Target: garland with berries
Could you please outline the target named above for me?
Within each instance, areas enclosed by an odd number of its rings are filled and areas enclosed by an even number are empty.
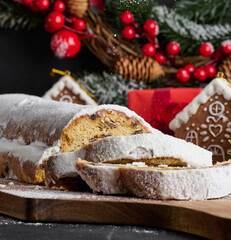
[[[231,0],[226,1],[208,0],[206,5],[205,1],[182,0],[174,5],[174,10],[163,6],[159,6],[151,0],[132,0],[128,1],[116,0],[111,0],[103,13],[97,14],[89,9],[85,15],[84,19],[73,15],[72,6],[75,10],[77,5],[84,4],[84,10],[89,3],[88,0],[82,1],[76,1],[68,0],[64,2],[61,0],[15,0],[19,3],[12,3],[5,6],[19,6],[18,10],[22,10],[31,11],[32,15],[45,17],[44,23],[44,27],[46,31],[52,34],[51,41],[51,48],[57,57],[64,58],[70,58],[75,56],[81,49],[82,40],[84,40],[88,47],[107,65],[114,71],[128,79],[142,80],[147,82],[156,80],[165,73],[173,72],[179,83],[186,84],[192,79],[200,83],[208,80],[214,77],[216,73],[216,66],[223,60],[225,56],[231,54],[231,25],[225,23],[230,16],[230,8],[228,4]],[[2,22],[3,26],[31,26],[25,17],[21,16],[18,21],[12,20],[9,25],[9,18],[6,12],[7,8],[1,7],[5,4],[0,5],[0,21],[1,19],[1,9],[3,9],[2,13],[6,18]],[[197,64],[183,61],[185,54],[191,60],[194,54],[197,55],[194,59]],[[198,18],[195,2],[200,6],[199,12],[205,10]],[[11,13],[17,20],[17,14],[11,11]],[[112,28],[108,30],[106,22]],[[212,19],[217,19],[215,26]],[[182,13],[189,11],[189,15]],[[91,16],[94,16],[90,21]],[[180,61],[184,63],[179,64]]]
[[[213,47],[219,47],[222,41],[226,40],[231,38],[231,25],[229,24],[204,25],[191,21],[184,17],[176,13],[177,12],[164,6],[153,7],[150,17],[156,20],[160,25],[160,31],[162,43],[164,45],[169,41],[175,41],[179,43],[181,47],[181,55],[189,55],[198,54],[198,48],[201,43],[205,42],[209,42],[215,46]]]

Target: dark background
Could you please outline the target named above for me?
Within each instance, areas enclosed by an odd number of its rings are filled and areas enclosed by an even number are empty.
[[[48,90],[57,79],[57,76],[55,79],[50,77],[50,72],[53,67],[62,70],[69,70],[74,73],[83,71],[84,70],[101,72],[106,67],[83,45],[81,50],[78,55],[71,59],[60,59],[56,58],[50,48],[50,42],[51,34],[47,33],[42,29],[29,31],[25,30],[16,31],[7,29],[0,29],[0,94],[5,93],[26,93],[41,96]],[[166,1],[159,0],[158,2],[162,4],[172,5],[175,1],[173,0],[164,0]]]

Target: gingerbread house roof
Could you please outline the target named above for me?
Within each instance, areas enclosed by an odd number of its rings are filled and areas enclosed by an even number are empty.
[[[80,85],[71,78],[70,77],[66,75],[67,76],[64,76],[57,82],[53,85],[51,89],[46,92],[43,97],[43,98],[48,99],[53,99],[57,97],[61,91],[65,88],[69,89],[74,95],[78,95],[80,99],[87,103],[85,104],[88,105],[97,105],[97,103],[82,89],[81,89]]]
[[[169,127],[174,131],[179,128],[182,124],[187,123],[191,116],[196,114],[201,104],[205,104],[214,94],[223,95],[223,96],[227,101],[231,100],[231,85],[229,82],[222,78],[216,78],[210,82],[204,89],[201,93],[194,98],[181,112],[177,114],[175,118],[170,122]]]

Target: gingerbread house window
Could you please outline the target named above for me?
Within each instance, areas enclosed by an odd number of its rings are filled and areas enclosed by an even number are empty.
[[[221,115],[224,111],[224,105],[219,101],[217,101],[213,103],[209,106],[209,111],[211,115],[216,116],[217,116]]]
[[[224,151],[222,147],[218,145],[211,145],[206,149],[212,152],[213,154],[213,156],[217,157],[221,157],[224,162],[225,160],[225,156]]]
[[[198,144],[198,134],[194,131],[192,130],[188,132],[185,139],[186,141],[191,142],[195,144]]]

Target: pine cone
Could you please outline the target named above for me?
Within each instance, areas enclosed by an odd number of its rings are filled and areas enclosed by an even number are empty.
[[[145,57],[137,57],[130,55],[126,55],[128,56],[122,57],[116,62],[115,67],[115,72],[120,75],[127,79],[133,79],[137,81],[150,82],[151,82],[160,77],[164,75],[164,72],[162,68],[159,64],[159,63],[152,59],[153,58]]]
[[[82,18],[85,12],[87,11],[88,7],[88,0],[65,0],[66,6],[67,6],[67,10],[69,13],[74,15],[80,18]]]
[[[222,62],[218,67],[218,71],[223,73],[226,79],[230,81],[231,79],[231,55],[228,55]]]

